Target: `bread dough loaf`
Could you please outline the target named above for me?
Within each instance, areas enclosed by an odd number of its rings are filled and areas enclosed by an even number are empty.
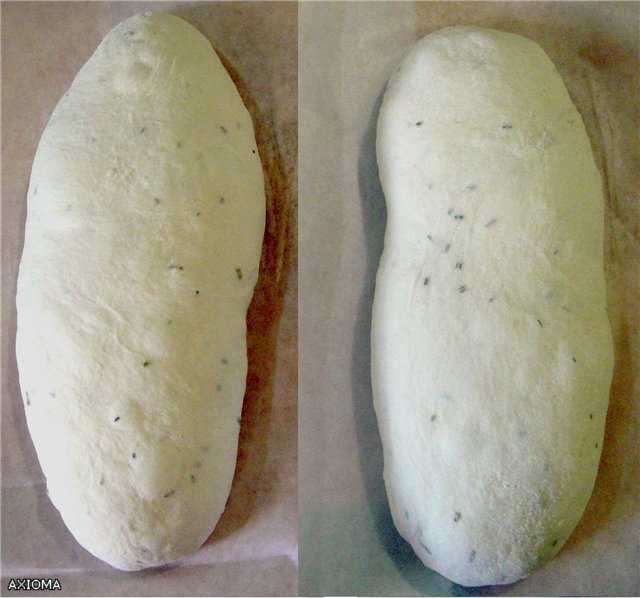
[[[388,84],[378,121],[377,148],[379,170],[388,210],[384,251],[378,272],[373,310],[372,370],[375,407],[384,448],[385,483],[395,525],[425,564],[458,583],[473,586],[516,582],[559,551],[583,513],[594,484],[601,451],[613,362],[612,339],[607,317],[603,264],[603,187],[583,124],[552,62],[534,42],[519,36],[487,29],[454,26],[427,36],[410,52]]]
[[[39,144],[30,180],[24,250],[19,274],[17,352],[20,380],[28,424],[47,483],[49,496],[77,540],[93,554],[119,569],[132,570],[163,564],[196,551],[209,536],[226,504],[234,471],[247,367],[246,313],[257,278],[265,217],[264,183],[252,123],[234,85],[206,38],[183,20],[165,13],[147,13],[126,20],[108,34],[54,110]]]

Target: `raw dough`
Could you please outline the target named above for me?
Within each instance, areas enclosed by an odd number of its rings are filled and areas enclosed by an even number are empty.
[[[111,31],[81,71],[54,111],[39,143],[30,181],[24,251],[19,272],[17,358],[28,423],[52,501],[79,542],[92,553],[119,569],[132,570],[163,564],[196,551],[209,536],[225,506],[234,472],[247,365],[246,313],[257,277],[264,225],[265,202],[263,176],[250,118],[234,85],[206,38],[183,20],[165,13],[147,13],[129,18]]]
[[[389,212],[384,251],[377,278],[372,329],[372,369],[375,406],[384,447],[385,481],[395,526],[426,565],[462,585],[502,584],[517,581],[559,551],[580,518],[593,488],[601,452],[613,360],[612,339],[607,315],[603,265],[603,187],[582,121],[552,63],[538,45],[520,36],[487,29],[454,26],[427,36],[410,52],[388,84],[378,122],[378,165]]]

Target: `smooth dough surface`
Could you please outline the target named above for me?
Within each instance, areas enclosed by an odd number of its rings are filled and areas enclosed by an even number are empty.
[[[593,488],[600,457],[613,363],[612,337],[607,316],[603,263],[603,189],[585,128],[556,69],[540,47],[524,37],[487,29],[454,26],[428,35],[408,54],[388,84],[378,121],[377,150],[379,170],[388,210],[385,244],[377,278],[372,322],[372,377],[375,407],[384,448],[384,477],[395,526],[425,564],[460,584],[474,586],[515,582],[558,552],[580,519]]]
[[[265,215],[263,175],[250,117],[233,83],[206,38],[184,21],[167,13],[144,13],[124,21],[108,34],[55,109],[41,139],[32,169],[23,257],[19,271],[17,357],[28,424],[47,483],[49,496],[77,540],[93,554],[119,569],[134,570],[166,563],[196,551],[211,533],[224,508],[234,472],[247,367],[246,313],[258,274]]]

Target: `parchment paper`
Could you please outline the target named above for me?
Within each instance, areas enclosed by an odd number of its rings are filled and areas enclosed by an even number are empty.
[[[638,287],[640,267],[638,152],[639,68],[638,53],[639,3],[427,2],[367,3],[301,3],[299,14],[300,226],[300,519],[300,593],[352,595],[636,595],[640,592],[638,494],[638,372]],[[465,590],[424,567],[394,529],[388,509],[382,476],[382,453],[372,403],[370,379],[369,338],[374,279],[382,249],[386,214],[375,161],[375,125],[385,83],[404,54],[425,34],[453,24],[475,24],[523,34],[540,44],[557,66],[585,122],[606,188],[606,275],[609,313],[615,339],[615,368],[601,464],[593,496],[578,527],[558,556],[529,578],[511,586]]]
[[[3,2],[2,7],[2,513],[2,593],[6,595],[10,577],[58,577],[63,592],[31,592],[40,595],[173,595],[244,596],[295,595],[297,591],[297,279],[296,267],[297,49],[297,7],[294,3],[84,2]],[[265,174],[268,204],[267,228],[258,283],[248,318],[249,374],[241,426],[238,464],[229,501],[217,528],[200,552],[176,565],[137,573],[120,572],[97,560],[76,543],[46,495],[43,475],[26,427],[15,362],[15,285],[23,241],[27,186],[36,145],[54,107],[106,33],[121,20],[145,10],[164,10],[180,16],[200,30],[211,42],[232,75],[253,118]]]

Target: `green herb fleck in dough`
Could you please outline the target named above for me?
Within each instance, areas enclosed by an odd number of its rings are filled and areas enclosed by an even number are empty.
[[[577,358],[576,360],[575,356],[572,356],[572,359],[573,363],[577,363]]]
[[[227,358],[226,357],[222,357],[221,360],[222,364],[227,365],[229,363]]]
[[[476,189],[477,187],[477,185],[475,184],[470,184],[465,187],[465,190],[470,191],[472,191]]]
[[[137,458],[137,456],[135,452],[132,453],[132,458],[135,459]]]
[[[407,510],[405,508],[404,513],[404,515],[406,519],[409,519],[409,514]]]
[[[217,384],[216,387],[216,391],[219,392],[222,390],[222,386],[221,384]]]
[[[454,514],[453,522],[458,522],[461,518],[461,513],[457,511]]]
[[[180,265],[169,264],[169,269],[182,270],[184,270],[184,267]]]
[[[557,249],[553,251],[553,255],[556,256],[554,255],[558,255],[559,251],[559,249]]]
[[[156,197],[153,198],[153,199],[157,206],[158,205],[159,205],[161,201],[160,198]]]
[[[485,227],[488,228],[494,225],[497,221],[497,219],[493,219],[491,220],[485,224]]]
[[[450,243],[446,243],[444,247],[443,252],[446,253],[448,252],[451,246],[451,244]]]
[[[182,146],[182,143],[179,141],[176,142],[176,147],[179,148],[183,147]]]
[[[140,128],[140,134],[141,134],[145,133],[147,129],[146,128],[145,126],[144,126]]]
[[[598,442],[595,443],[595,448],[598,448]]]
[[[167,325],[171,325],[172,321],[172,319],[168,319],[170,320],[167,320]]]
[[[202,466],[202,463],[198,461],[196,462],[195,463],[195,467],[198,468]]]
[[[463,265],[463,263],[462,262],[458,262],[455,264],[455,268],[458,269],[462,269]]]
[[[488,301],[491,303],[494,302],[494,297],[490,297]]]
[[[503,124],[501,128],[504,129],[511,129],[514,127],[510,124],[506,123],[504,124]]]
[[[541,327],[542,329],[543,325],[543,324],[541,320],[540,319],[536,319],[537,322],[540,328]]]
[[[457,220],[462,220],[466,217],[462,214],[457,214],[453,217]]]
[[[225,202],[225,199],[222,195],[219,199],[219,203],[222,204],[226,203]]]
[[[429,554],[432,554],[428,547],[427,546],[421,539],[419,542],[419,543],[422,548]]]
[[[199,295],[200,291],[199,290],[195,290],[195,294],[198,295]]]
[[[423,283],[424,286],[427,286],[429,284],[430,280],[430,278],[429,277],[425,277]]]
[[[105,483],[105,480],[103,476],[100,480],[100,482],[99,482],[102,487]]]
[[[30,398],[28,392],[25,391],[26,403],[26,405],[30,405]]]
[[[433,414],[430,419],[431,422],[433,422],[437,419],[437,415],[435,414]]]
[[[591,413],[590,412],[589,417],[592,421],[593,417],[593,414]]]
[[[243,276],[243,274],[241,268],[237,267],[238,268],[235,268],[236,275],[239,280],[242,280]]]
[[[164,498],[167,498],[175,494],[175,490],[171,490],[163,495]]]
[[[463,293],[467,290],[465,285],[461,285],[458,290],[459,290],[459,293]]]
[[[255,154],[256,154],[256,150],[254,149],[252,149],[252,153]]]
[[[146,361],[142,363],[143,367],[148,367],[149,363],[150,362]]]
[[[201,212],[198,212],[194,215],[197,217],[199,217],[201,214]]]
[[[116,422],[120,420],[120,416],[116,416],[114,419],[114,422]]]
[[[191,482],[193,483],[197,480],[196,479],[195,475],[191,474],[190,477]]]
[[[237,424],[240,425],[241,423],[241,417],[237,417],[236,420]]]
[[[423,121],[418,121],[417,123],[416,121],[416,126],[421,126],[423,123]]]
[[[221,129],[222,133],[227,134],[227,130],[224,126],[220,126],[220,131]]]
[[[558,539],[554,539],[552,543],[552,546],[556,546],[558,542]]]

